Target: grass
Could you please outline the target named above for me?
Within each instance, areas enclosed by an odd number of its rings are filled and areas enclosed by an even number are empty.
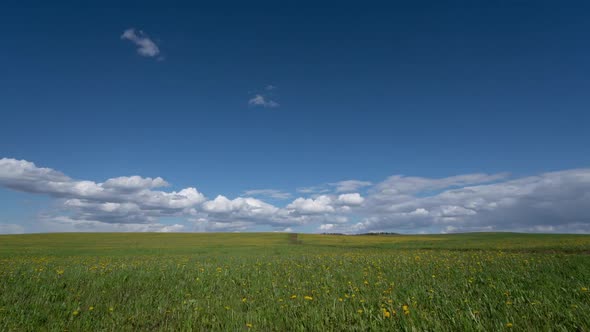
[[[82,233],[74,234],[0,235],[0,330],[5,331],[134,331],[138,330],[203,331],[364,331],[368,330],[435,331],[590,331],[590,255],[590,236],[501,233],[413,236],[406,235],[372,236],[299,235],[300,244],[291,244],[287,235],[274,233],[216,234],[175,234]]]

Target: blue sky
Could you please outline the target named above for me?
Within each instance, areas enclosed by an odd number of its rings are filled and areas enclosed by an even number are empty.
[[[496,2],[470,1],[391,3],[238,2],[218,4],[97,2],[92,4],[7,1],[1,5],[0,104],[0,198],[0,232],[124,230],[227,231],[274,230],[362,232],[366,231],[433,232],[491,230],[590,232],[590,214],[584,206],[590,203],[590,138],[587,91],[590,87],[589,5],[583,2],[505,1]],[[190,197],[179,206],[158,200],[162,205],[144,206],[146,200],[193,187],[202,198]],[[79,181],[94,182],[93,194],[79,192]],[[102,186],[109,179],[133,176],[115,186]],[[162,187],[144,179],[160,177],[168,184]],[[51,172],[62,174],[58,191]],[[338,186],[341,181],[352,181],[346,189]]]

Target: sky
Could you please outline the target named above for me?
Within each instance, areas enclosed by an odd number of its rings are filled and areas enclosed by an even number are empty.
[[[0,179],[0,233],[95,231],[158,231],[171,232],[241,231],[445,233],[479,231],[590,233],[590,224],[590,41],[590,3],[582,1],[554,1],[270,2],[140,2],[10,1],[0,3]]]

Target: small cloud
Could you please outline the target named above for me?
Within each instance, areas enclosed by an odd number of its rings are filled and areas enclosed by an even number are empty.
[[[280,191],[281,190],[269,189],[257,189],[255,190],[250,190],[244,191],[243,195],[246,196],[259,196],[268,197],[276,199],[287,199],[293,196],[289,193]]]
[[[321,185],[319,186],[301,187],[296,189],[297,192],[303,194],[319,194],[329,192],[330,190],[323,185]]]
[[[265,108],[274,108],[280,106],[280,104],[279,104],[273,100],[260,94],[257,94],[248,101],[248,104],[252,106],[261,106]]]
[[[336,188],[336,192],[353,192],[358,190],[358,189],[372,185],[372,183],[368,181],[350,180],[345,180],[347,181],[342,181],[334,183],[330,183],[329,185],[334,187]]]
[[[159,47],[141,30],[137,31],[133,28],[129,28],[123,32],[120,38],[124,40],[128,40],[132,42],[138,46],[137,53],[142,56],[149,57],[154,57],[161,53],[160,52]],[[163,60],[163,57],[159,57],[158,60]]]

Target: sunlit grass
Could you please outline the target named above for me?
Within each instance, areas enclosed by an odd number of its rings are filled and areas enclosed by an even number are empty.
[[[119,330],[328,331],[359,330],[400,330],[489,331],[512,330],[543,331],[587,331],[590,327],[590,255],[590,236],[506,234],[474,234],[423,236],[346,236],[300,235],[301,244],[292,244],[286,234],[257,233],[239,234],[60,234],[0,236],[0,330],[62,330],[74,331]]]

